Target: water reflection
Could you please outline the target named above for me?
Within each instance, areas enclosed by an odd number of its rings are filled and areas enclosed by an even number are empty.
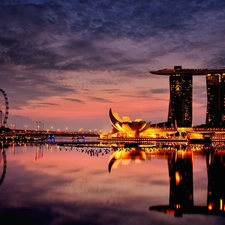
[[[197,214],[216,215],[220,215],[225,216],[225,155],[223,151],[211,151],[207,152],[206,156],[206,160],[208,179],[207,206],[194,206],[193,185],[193,151],[178,151],[168,157],[168,165],[170,184],[169,201],[169,205],[165,205],[151,206],[150,210],[156,211],[163,212],[167,214],[172,214],[177,217],[182,217],[183,214]]]
[[[0,160],[0,165],[1,169],[0,174],[0,184],[1,186],[5,178],[7,166],[7,162],[6,157],[5,149],[3,149],[5,148],[1,149]]]
[[[180,217],[186,214],[201,214],[224,215],[225,201],[224,191],[225,185],[225,155],[223,151],[213,151],[213,148],[204,148],[207,152],[199,151],[202,148],[196,146],[196,150],[192,151],[192,147],[181,144],[154,144],[147,146],[139,146],[134,148],[112,147],[102,147],[86,146],[82,147],[74,146],[36,145],[26,149],[26,145],[20,146],[15,150],[15,146],[12,146],[13,151],[8,151],[8,168],[11,167],[7,172],[7,176],[17,176],[21,174],[21,179],[7,179],[8,184],[4,183],[5,187],[14,181],[18,182],[16,188],[20,186],[20,193],[22,200],[29,190],[37,190],[51,197],[55,201],[64,202],[69,201],[63,207],[71,206],[74,213],[74,205],[70,205],[70,200],[74,201],[78,205],[90,201],[91,209],[98,208],[92,201],[93,198],[101,207],[100,212],[108,206],[118,211],[119,200],[121,201],[122,208],[125,208],[126,201],[129,208],[132,208],[132,202],[136,206],[137,200],[143,195],[139,210],[146,212],[145,216],[149,219],[154,214],[154,220],[160,218],[160,213],[148,213],[149,202],[153,200],[158,204],[164,204],[163,202],[165,197],[163,191],[170,189],[168,205],[151,206],[149,210],[162,212]],[[200,206],[194,206],[193,175],[193,161],[196,151],[203,155],[200,157],[206,162],[208,175],[208,187],[207,204]],[[108,174],[107,171],[110,172],[120,163],[127,164],[131,161],[140,162],[146,162],[139,168],[134,167],[132,171],[134,171],[141,175],[138,179],[134,178],[137,174],[126,170],[119,174]],[[6,152],[2,151],[0,157],[0,165],[3,171],[0,171],[1,185],[4,180],[6,172]],[[141,185],[141,188],[134,188],[130,192],[124,200],[124,188],[126,194],[128,189],[136,185]],[[51,184],[55,191],[47,192],[46,186],[49,191]],[[13,173],[12,170],[19,168],[20,173]],[[121,196],[117,202],[109,202],[119,197],[117,195]],[[31,186],[27,189],[23,188],[27,185],[27,181]],[[18,163],[16,163],[15,151],[18,158]],[[168,187],[167,177],[171,179]],[[40,162],[33,163],[34,158]],[[106,202],[100,202],[104,197]],[[148,163],[145,161],[156,158],[152,160]],[[163,170],[157,172],[162,166]],[[56,154],[51,154],[54,149]],[[168,176],[165,172],[167,170],[168,165]],[[132,211],[132,216],[137,211]],[[97,157],[109,154],[105,157]],[[160,190],[159,185],[164,187]],[[150,164],[152,169],[148,169]],[[124,175],[128,178],[124,180]],[[43,202],[47,200],[43,197]],[[34,201],[34,206],[38,203]],[[78,212],[80,206],[76,208]],[[24,166],[25,170],[21,170]],[[148,178],[146,181],[146,173]],[[12,184],[12,188],[16,187]]]
[[[164,158],[166,159],[172,154],[177,151],[181,150],[183,151],[187,149],[189,147],[185,144],[173,143],[153,143],[150,145],[137,145],[137,147],[119,147],[115,147],[111,150],[115,152],[113,152],[110,157],[108,167],[108,171],[111,172],[112,168],[117,168],[117,167],[121,162],[126,165],[130,163],[129,162],[133,160],[137,163],[144,161],[147,159],[150,159],[153,155],[156,156],[160,156],[160,158]]]
[[[108,166],[108,171],[111,172],[112,167],[117,167],[122,160],[123,164],[127,164],[131,161],[129,160],[135,160],[133,161],[138,162],[146,160],[146,151],[139,149],[129,149],[131,150],[124,149],[120,149],[116,151],[110,156],[110,158]]]
[[[110,146],[109,148],[91,147],[93,146],[81,147],[65,146],[58,146],[58,149],[61,151],[70,151],[74,150],[78,152],[86,154],[90,156],[97,156],[97,157],[102,155],[102,156],[106,154],[109,154],[111,149],[110,150]]]
[[[42,145],[38,145],[37,144],[36,149],[35,153],[36,151],[35,158],[36,161],[44,157],[44,149],[43,151],[44,146]]]

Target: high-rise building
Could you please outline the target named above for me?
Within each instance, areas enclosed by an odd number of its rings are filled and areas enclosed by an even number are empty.
[[[183,70],[181,66],[175,66],[174,69],[168,69],[157,71],[152,71],[150,72],[154,74],[169,75],[170,95],[169,105],[168,116],[168,122],[175,124],[180,127],[191,127],[192,125],[192,76],[193,71],[191,70]]]
[[[192,74],[182,74],[181,72],[182,68],[180,67],[173,67],[176,72],[176,73],[170,75],[170,96],[169,107],[168,118],[168,122],[172,122],[177,123],[177,126],[182,127],[191,127],[192,125]]]
[[[192,79],[194,75],[202,75],[206,76],[207,88],[207,99],[206,122],[206,126],[216,127],[220,127],[225,126],[225,69],[184,69],[180,66],[175,66],[174,69],[166,69],[155,71],[150,71],[150,73],[160,75],[165,75],[169,76],[170,88],[170,95],[168,115],[168,122],[175,124],[180,127],[192,127]]]
[[[206,121],[206,125],[210,126],[211,127],[221,127],[225,125],[225,73],[210,73],[206,75],[207,89],[207,102]]]

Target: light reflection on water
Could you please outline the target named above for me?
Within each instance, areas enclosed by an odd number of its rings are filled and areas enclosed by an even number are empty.
[[[202,154],[198,152],[177,150],[178,151],[160,151],[154,152],[150,148],[140,149],[135,148],[131,149],[103,147],[102,148],[47,145],[28,145],[10,146],[6,149],[1,151],[0,162],[1,169],[0,174],[1,183],[0,190],[0,219],[14,223],[19,221],[23,224],[141,224],[198,224],[203,222],[207,224],[223,224],[225,220],[223,213],[225,205],[224,183],[225,179],[225,155],[223,151],[215,153]],[[215,216],[210,214],[221,214]]]

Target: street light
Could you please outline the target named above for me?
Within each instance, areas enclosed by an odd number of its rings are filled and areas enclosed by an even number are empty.
[[[44,123],[40,121],[38,122],[41,123],[43,127],[43,132],[44,130]]]
[[[36,130],[38,131],[40,127],[39,125],[39,121],[36,121],[36,126],[37,126]]]
[[[24,125],[24,131],[26,132],[28,126],[26,125]]]

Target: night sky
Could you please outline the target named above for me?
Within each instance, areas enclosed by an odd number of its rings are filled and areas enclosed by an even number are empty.
[[[140,118],[155,123],[167,120],[169,100],[169,77],[152,75],[148,71],[168,68],[172,68],[176,65],[180,65],[184,68],[220,68],[225,66],[225,0],[170,0],[117,0],[89,0],[60,0],[51,1],[45,0],[0,0],[0,88],[6,92],[9,100],[9,113],[8,126],[16,125],[18,129],[26,126],[31,129],[36,129],[36,121],[40,121],[45,124],[45,129],[50,129],[51,125],[55,129],[65,130],[92,129],[110,130],[110,124],[108,116],[109,107],[121,116],[128,115],[132,119]],[[206,105],[206,82],[204,77],[194,77],[193,110],[194,124],[205,123]],[[2,96],[0,106],[4,110],[4,100]]]

